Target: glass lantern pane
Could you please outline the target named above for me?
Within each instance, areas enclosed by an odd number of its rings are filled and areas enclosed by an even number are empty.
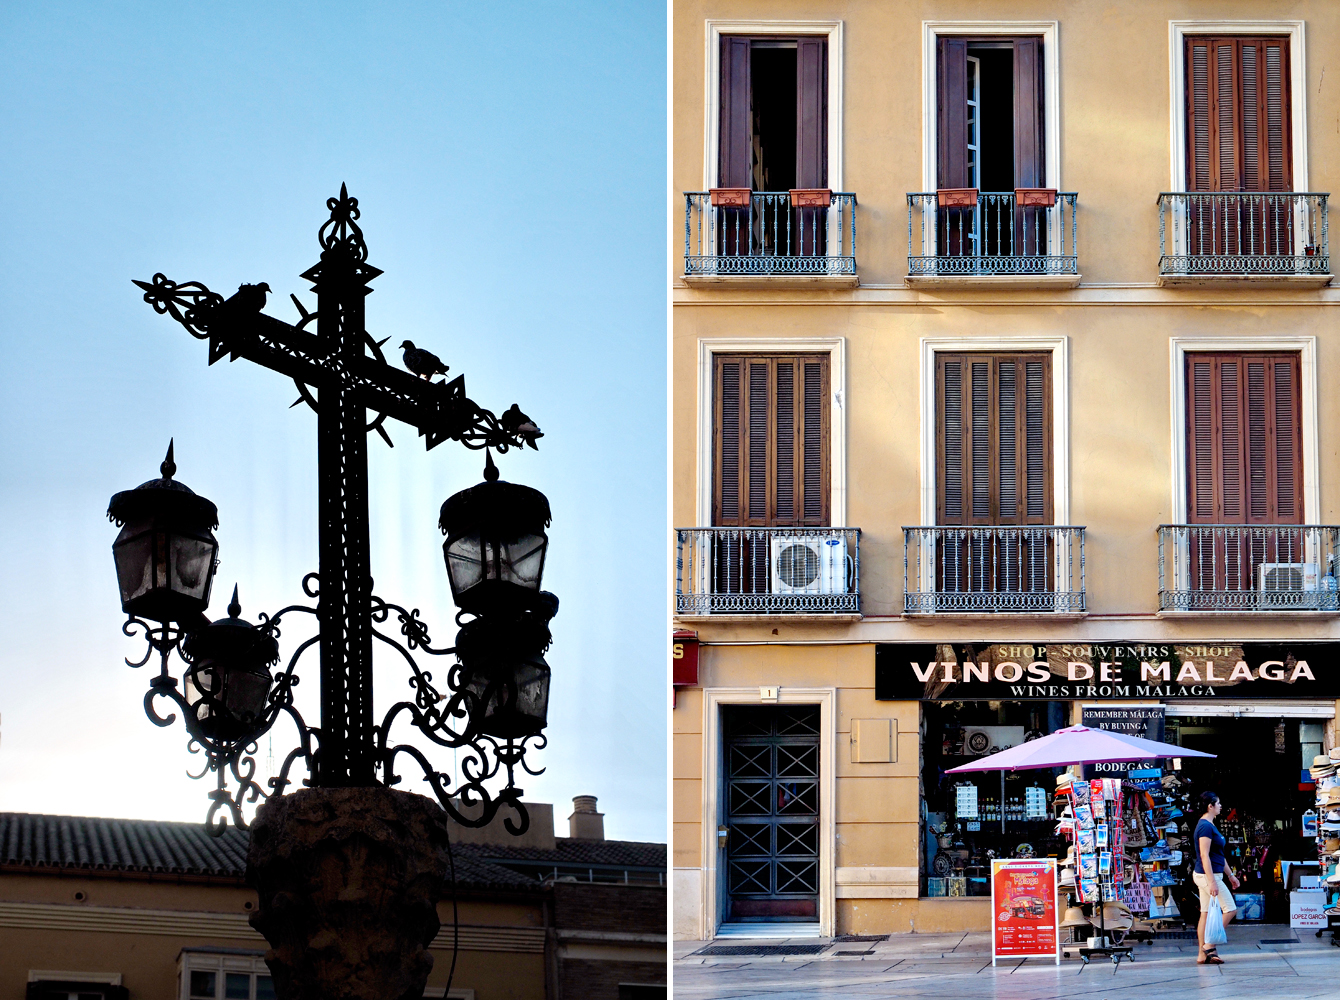
[[[216,994],[216,973],[205,971],[191,971],[190,976],[190,997],[194,1000],[215,1000]]]
[[[250,993],[250,985],[251,975],[244,973],[226,973],[224,997],[228,1000],[251,1000]]]
[[[264,710],[271,684],[270,674],[234,669],[229,672],[226,692],[224,696],[224,704],[229,713],[239,721],[258,718]]]
[[[550,670],[541,663],[525,662],[517,669],[517,710],[519,714],[535,721],[537,726],[542,728],[547,720],[547,707],[550,679]]]
[[[151,522],[147,520],[128,524],[122,529],[113,545],[117,574],[123,604],[147,593],[153,587],[153,536]]]
[[[545,535],[527,535],[501,544],[502,580],[531,589],[538,589],[542,572],[546,541]]]
[[[464,592],[481,582],[484,577],[484,567],[480,552],[480,542],[477,536],[466,536],[452,541],[447,549],[447,559],[449,576],[457,594]]]
[[[216,545],[210,540],[183,535],[173,534],[170,543],[171,589],[176,592],[202,601],[207,596]]]
[[[202,662],[184,673],[183,680],[183,693],[188,705],[192,706],[196,718],[203,721],[213,716],[211,705],[201,702],[205,695],[213,693],[215,681],[215,671]]]

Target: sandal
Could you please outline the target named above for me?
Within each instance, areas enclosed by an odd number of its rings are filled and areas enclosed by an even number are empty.
[[[1202,948],[1202,959],[1197,959],[1197,964],[1211,964],[1220,965],[1224,964],[1224,960],[1217,955],[1217,946],[1208,948]]]

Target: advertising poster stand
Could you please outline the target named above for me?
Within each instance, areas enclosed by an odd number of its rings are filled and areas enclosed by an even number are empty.
[[[993,859],[991,882],[992,916],[992,966],[996,965],[998,958],[1052,958],[1058,966],[1061,958],[1056,858],[1037,859]]]

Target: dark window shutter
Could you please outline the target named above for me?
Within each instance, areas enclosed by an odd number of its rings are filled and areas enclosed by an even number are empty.
[[[750,187],[752,176],[752,115],[750,95],[750,39],[724,35],[721,39],[720,70],[721,91],[720,98],[718,185],[722,187]]]
[[[1046,185],[1043,104],[1042,40],[1036,37],[1022,37],[1013,40],[1014,72],[1014,141],[1015,163],[1014,174],[1016,187],[1042,187]]]
[[[938,354],[937,359],[937,523],[946,525],[991,524],[1050,524],[1053,517],[1051,479],[1050,355]]]
[[[1185,49],[1188,138],[1187,186],[1191,191],[1291,191],[1291,157],[1289,95],[1289,63],[1287,38],[1188,38]]]
[[[1228,355],[1189,354],[1187,358],[1188,482],[1188,522],[1193,523],[1255,524],[1302,524],[1300,362],[1297,354],[1274,355],[1249,353]]]
[[[942,36],[937,38],[937,188],[969,187],[970,183],[967,155],[968,133],[966,91],[967,80],[966,41],[960,38]]]
[[[797,136],[796,187],[801,188],[824,188],[828,186],[827,169],[827,42],[825,38],[802,38],[797,39]]]
[[[827,356],[718,356],[715,363],[714,492],[713,523],[720,526],[826,526],[829,522],[829,369]]]

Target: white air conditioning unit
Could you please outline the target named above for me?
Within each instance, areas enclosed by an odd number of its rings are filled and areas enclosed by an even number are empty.
[[[981,726],[964,728],[964,753],[968,755],[984,755],[1013,747],[1025,743],[1025,728],[1021,726]]]
[[[845,540],[842,536],[780,535],[772,536],[770,554],[772,594],[842,594],[847,592],[847,557]]]
[[[1258,565],[1257,584],[1261,607],[1298,607],[1298,600],[1290,595],[1307,592],[1318,592],[1320,576],[1318,563],[1263,563]]]

